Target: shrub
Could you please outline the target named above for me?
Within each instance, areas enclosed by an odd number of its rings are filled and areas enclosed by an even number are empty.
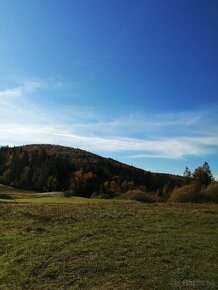
[[[169,201],[176,202],[197,202],[201,201],[202,197],[201,190],[201,185],[198,183],[191,183],[193,184],[186,185],[182,187],[178,188],[175,189],[171,195]]]
[[[141,202],[150,203],[155,202],[157,201],[157,197],[156,197],[155,193],[142,191],[143,190],[133,190],[131,191],[127,191],[127,192],[120,195],[116,198],[130,200],[133,200]]]
[[[202,197],[203,201],[208,202],[218,202],[218,182],[213,182],[209,184],[202,192]]]

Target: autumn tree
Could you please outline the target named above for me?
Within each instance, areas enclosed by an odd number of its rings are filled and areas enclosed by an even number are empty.
[[[209,164],[206,161],[203,165],[195,169],[193,176],[194,180],[199,182],[200,184],[208,186],[206,185],[210,184],[214,179],[213,176],[211,172]]]
[[[97,183],[96,176],[91,171],[89,172],[84,172],[83,169],[80,169],[72,174],[70,188],[75,195],[86,197],[90,197],[91,196],[93,192],[98,191],[97,187]]]

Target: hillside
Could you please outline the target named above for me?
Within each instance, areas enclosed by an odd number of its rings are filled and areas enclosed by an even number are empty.
[[[0,147],[0,183],[30,190],[43,191],[69,191],[75,195],[86,197],[101,195],[105,197],[109,197],[135,189],[140,189],[156,193],[161,196],[167,191],[172,191],[174,187],[183,185],[185,181],[183,177],[159,173],[153,173],[124,164],[110,158],[105,158],[83,150],[56,145],[34,145],[36,144],[16,147]]]

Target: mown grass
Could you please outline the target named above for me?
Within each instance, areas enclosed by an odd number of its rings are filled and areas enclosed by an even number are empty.
[[[108,200],[93,200],[70,198],[65,198],[63,203],[58,202],[62,197],[42,197],[25,203],[0,203],[0,289],[124,289],[216,289],[217,283],[217,226],[218,216],[217,205],[197,205],[143,204],[130,201]]]

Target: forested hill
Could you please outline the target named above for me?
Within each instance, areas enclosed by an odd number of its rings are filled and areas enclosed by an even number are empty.
[[[166,190],[171,191],[174,187],[183,185],[185,181],[183,177],[168,174],[154,173],[140,169],[121,163],[110,158],[104,158],[89,152],[79,149],[55,145],[46,145],[30,145],[15,147],[0,147],[0,183],[17,187],[39,191],[63,191],[70,190],[74,195],[89,197],[94,194],[106,194],[110,196],[135,189],[140,189],[157,193],[160,195]]]

